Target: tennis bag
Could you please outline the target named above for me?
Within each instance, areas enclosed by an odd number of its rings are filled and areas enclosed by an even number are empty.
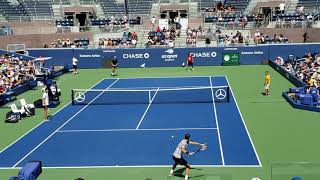
[[[34,116],[35,114],[35,108],[33,108],[27,105],[25,105],[24,108],[27,116]]]
[[[11,111],[7,113],[6,116],[5,123],[16,123],[20,121],[21,119],[21,114],[19,113],[15,113]]]
[[[42,108],[43,107],[42,103],[42,99],[37,99],[39,100],[34,101],[34,106],[37,108]]]

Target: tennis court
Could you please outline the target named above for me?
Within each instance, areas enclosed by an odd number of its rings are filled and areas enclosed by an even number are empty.
[[[40,159],[45,167],[76,167],[153,166],[168,166],[172,164],[171,156],[176,146],[186,133],[190,133],[192,140],[208,144],[207,150],[188,158],[190,164],[200,166],[260,167],[261,163],[234,97],[226,76],[217,77],[190,77],[158,78],[104,79],[88,90],[73,90],[73,103],[68,104],[58,112],[51,117],[49,122],[42,123],[27,134],[0,152],[0,167],[6,168],[15,167],[20,167],[28,161]]]

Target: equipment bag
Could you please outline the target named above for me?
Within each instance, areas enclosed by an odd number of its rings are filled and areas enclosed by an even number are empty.
[[[25,105],[24,108],[27,116],[34,116],[35,114],[35,109],[27,105]]]
[[[20,121],[21,119],[21,114],[19,113],[15,113],[11,111],[6,114],[6,118],[5,123],[16,123]]]
[[[34,106],[37,108],[42,108],[43,107],[42,104],[42,99],[37,99],[39,100],[34,101]]]

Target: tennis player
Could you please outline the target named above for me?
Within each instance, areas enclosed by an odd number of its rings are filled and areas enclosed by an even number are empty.
[[[271,79],[270,75],[268,71],[266,71],[265,74],[265,84],[264,82],[265,90],[265,96],[269,96],[270,94],[270,85]]]
[[[203,147],[206,145],[196,142],[190,141],[190,134],[186,134],[183,140],[182,139],[176,148],[173,154],[173,157],[174,163],[171,170],[170,171],[169,176],[172,176],[175,168],[176,168],[177,165],[183,165],[186,169],[186,171],[185,180],[188,180],[189,175],[190,171],[190,166],[186,160],[184,159],[182,155],[183,153],[188,155],[191,156],[196,152],[188,152],[187,150],[187,146],[188,144],[197,145]]]
[[[42,100],[42,104],[44,108],[44,121],[48,121],[48,111],[49,101],[48,88],[45,88],[43,92]]]
[[[187,69],[185,70],[194,70],[193,59],[192,55],[190,52],[187,57]]]
[[[76,57],[74,57],[72,58],[73,72],[74,74],[78,74],[78,70],[77,72],[78,66],[78,61]]]
[[[112,67],[112,71],[111,76],[116,76],[116,73],[115,72],[117,67],[119,63],[118,64],[117,56],[114,56],[114,57],[111,62]]]

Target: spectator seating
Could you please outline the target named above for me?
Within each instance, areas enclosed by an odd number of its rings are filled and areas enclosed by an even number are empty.
[[[287,72],[295,76],[300,80],[310,86],[316,85],[314,86],[320,87],[320,70],[318,69],[320,66],[320,55],[315,53],[307,53],[302,57],[298,57],[289,59],[285,61],[275,61],[278,65],[282,66]]]
[[[152,0],[127,0],[128,13],[131,14],[150,14],[152,4]]]
[[[303,6],[305,11],[312,10],[310,11],[314,10],[319,9],[320,4],[320,0],[299,0],[297,4],[299,6]]]
[[[0,0],[0,13],[3,13],[8,20],[18,20],[23,19],[23,20],[31,18],[37,18],[42,17],[40,18],[46,17],[46,19],[51,18],[53,17],[53,13],[51,0],[35,0],[15,1],[17,2],[6,0]]]
[[[52,17],[53,15],[52,5],[51,2],[53,1],[49,0],[29,0],[27,1],[21,1],[22,6],[24,7],[28,15],[28,16],[39,17]]]
[[[111,23],[111,19],[109,18],[102,18],[96,19],[98,18],[92,18],[91,20],[90,18],[91,25],[94,26],[101,26],[110,25]],[[137,18],[133,18],[128,20],[128,23],[131,24],[136,24],[138,25],[142,23],[141,20],[141,18],[140,20],[138,16]],[[123,19],[124,18],[118,18],[120,19],[115,19],[115,22],[114,20],[113,25],[124,25],[125,23]]]
[[[0,36],[5,36],[13,34],[13,33],[12,29],[8,26],[1,26],[0,29]]]
[[[89,46],[90,42],[88,38],[86,37],[82,37],[74,39],[74,41],[72,41],[68,39],[61,39],[63,40],[58,39],[57,42],[52,42],[50,48],[81,48],[81,47],[85,48]]]
[[[115,37],[103,38],[99,39],[99,47],[102,48],[131,48],[136,47],[138,39],[137,33],[135,32],[124,32],[121,38],[113,38]]]
[[[222,23],[224,22],[228,22],[233,21],[231,22],[237,21],[235,20],[242,21],[245,17],[248,22],[256,21],[257,19],[257,17],[253,15],[243,15],[231,14],[229,15],[223,15],[219,16],[213,15],[209,15],[205,16],[205,20],[204,18],[205,23],[222,22]]]
[[[32,61],[26,61],[21,58],[22,57],[19,58],[5,54],[0,57],[0,103],[3,104],[8,102],[12,100],[14,100],[14,96],[21,94],[26,91],[35,87],[36,87],[35,74],[34,66]]]
[[[73,19],[63,19],[59,20],[56,20],[56,25],[59,26],[63,26],[61,27],[68,26],[74,26],[74,22]]]
[[[220,0],[199,0],[198,3],[198,11],[206,11],[206,9],[214,8],[212,7],[220,2],[218,1]],[[249,4],[249,0],[228,0],[227,3],[227,5],[234,5],[236,9],[236,11],[244,11],[248,4]]]
[[[70,0],[53,0],[52,3],[54,4],[61,5],[59,4],[66,5],[71,5],[71,4]]]
[[[26,16],[28,14],[22,5],[23,4],[17,3],[12,3],[7,0],[0,0],[0,13],[2,13],[10,20],[20,20],[21,15],[22,16]]]
[[[156,30],[157,31],[150,31],[148,34],[148,42],[146,43],[146,47],[157,47],[161,46],[173,48],[175,43],[175,39],[176,37],[179,33],[179,29],[177,29],[173,27],[169,30],[166,30],[165,28],[161,30],[159,26],[158,26]]]
[[[217,44],[221,46],[237,46],[241,45],[248,44],[246,41],[246,40],[243,35],[240,31],[235,31],[237,32],[233,33],[222,35],[224,34],[219,34],[217,40]]]
[[[109,16],[114,14],[118,15],[122,15],[126,14],[125,4],[123,3],[119,3],[115,0],[100,0],[100,3],[105,15],[109,15]]]

